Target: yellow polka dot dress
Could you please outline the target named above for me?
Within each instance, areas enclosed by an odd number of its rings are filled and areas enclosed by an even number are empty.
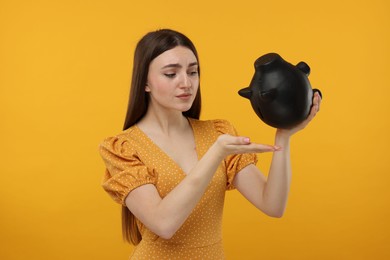
[[[137,222],[142,238],[141,242],[136,246],[130,258],[137,259],[225,259],[222,241],[222,217],[225,194],[226,190],[233,189],[232,183],[236,173],[249,164],[258,162],[255,154],[245,154],[243,155],[232,155],[227,157],[222,161],[202,198],[186,221],[170,240],[166,240],[156,235],[139,221]],[[154,184],[162,199],[186,176],[180,167],[135,125],[115,136],[105,139],[100,146],[100,153],[106,165],[106,169],[102,185],[105,191],[117,202],[123,205],[126,197],[133,189],[145,184]],[[197,154],[199,159],[204,155],[219,135],[226,133],[236,136],[236,131],[230,123],[224,120],[216,120],[202,121],[188,118],[194,133]]]

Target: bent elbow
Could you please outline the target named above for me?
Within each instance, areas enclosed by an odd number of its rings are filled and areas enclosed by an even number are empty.
[[[284,214],[284,212],[279,212],[281,213],[276,213],[269,215],[270,217],[277,218],[282,218]]]
[[[158,236],[166,240],[168,240],[172,238],[175,233],[171,232],[160,232],[160,234],[157,234]]]
[[[157,230],[156,235],[157,235],[162,238],[166,240],[168,240],[172,238],[175,234],[177,230],[177,229],[167,226],[162,226]]]
[[[266,212],[267,215],[273,218],[282,218],[284,215],[284,210],[276,210],[272,211]]]

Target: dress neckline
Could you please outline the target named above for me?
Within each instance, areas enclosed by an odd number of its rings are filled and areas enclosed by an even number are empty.
[[[161,148],[140,128],[135,123],[134,128],[138,133],[144,137],[144,138],[148,143],[150,148],[153,149],[155,156],[160,156],[165,157],[167,162],[168,162],[179,170],[183,175],[187,175],[189,173],[186,173],[178,163],[172,158]],[[186,117],[192,130],[193,136],[194,137],[195,151],[199,162],[200,156],[200,154],[198,148],[199,147],[198,143],[197,130],[195,125],[194,122],[195,119],[190,118]]]

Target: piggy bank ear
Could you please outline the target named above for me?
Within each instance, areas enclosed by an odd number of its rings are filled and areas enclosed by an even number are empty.
[[[310,72],[310,67],[304,62],[299,62],[296,66],[297,68],[308,76],[309,76]]]

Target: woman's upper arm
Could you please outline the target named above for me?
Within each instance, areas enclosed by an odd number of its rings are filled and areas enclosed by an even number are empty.
[[[262,172],[253,164],[250,164],[244,168],[237,173],[233,181],[233,184],[240,193],[249,201],[256,207],[262,211],[263,205],[263,193],[266,183],[266,179]]]

